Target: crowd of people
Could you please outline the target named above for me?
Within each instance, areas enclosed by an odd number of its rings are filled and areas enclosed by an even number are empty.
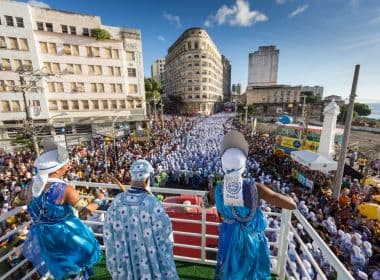
[[[222,178],[223,174],[219,153],[219,144],[225,133],[233,128],[240,130],[245,136],[250,146],[246,172],[243,176],[264,184],[279,192],[290,194],[297,203],[300,211],[308,220],[327,244],[357,279],[380,279],[379,223],[361,216],[357,211],[357,207],[361,202],[370,201],[373,195],[378,194],[378,189],[362,184],[356,179],[345,176],[339,202],[331,199],[332,178],[322,173],[310,170],[294,162],[288,157],[281,158],[274,155],[273,150],[275,143],[274,137],[263,135],[242,124],[228,114],[221,114],[202,119],[186,117],[166,119],[163,124],[156,122],[151,124],[149,141],[139,142],[131,137],[117,139],[115,142],[106,142],[101,138],[93,138],[90,145],[74,147],[71,151],[71,165],[66,178],[71,181],[110,182],[103,174],[109,173],[117,178],[122,184],[129,184],[131,179],[129,171],[131,162],[142,157],[152,163],[155,173],[151,181],[157,187],[186,187],[194,189],[210,189]],[[13,208],[25,204],[25,188],[34,176],[33,166],[34,154],[27,150],[9,153],[0,152],[0,202],[2,215]],[[296,236],[289,234],[289,256],[291,260],[289,267],[296,278],[304,276],[296,262],[294,251],[301,252],[303,265],[307,270],[311,279],[319,279],[310,259],[296,240]],[[294,227],[326,274],[332,277],[334,272],[316,244],[308,236],[302,226],[293,220]],[[28,218],[24,212],[14,218],[7,219],[0,224],[0,236],[14,229]],[[25,236],[25,230],[12,236],[0,243],[0,249],[15,246]],[[302,185],[293,174],[298,171],[313,182],[312,187]],[[268,226],[275,228],[280,228],[279,218],[268,218]],[[90,195],[93,189],[79,186],[78,190],[81,195]],[[87,216],[89,220],[103,221],[104,217],[96,214]],[[278,241],[279,236],[275,233],[268,233],[268,240]],[[8,259],[11,266],[18,262],[17,255]],[[260,206],[265,210],[276,211],[264,203]],[[114,196],[116,192],[108,191],[107,196]],[[271,247],[272,254],[276,254],[276,248]],[[98,226],[94,231],[102,231]]]

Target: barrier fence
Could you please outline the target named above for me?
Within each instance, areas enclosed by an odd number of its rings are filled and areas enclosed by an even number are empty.
[[[267,233],[275,232],[279,238],[274,242],[268,242],[270,246],[277,248],[277,254],[270,256],[273,261],[271,270],[281,280],[292,277],[298,280],[302,277],[312,280],[303,264],[302,260],[301,251],[305,255],[311,264],[315,272],[322,279],[329,279],[309,249],[298,234],[296,229],[291,224],[292,219],[301,224],[308,235],[315,243],[336,273],[336,279],[341,280],[355,280],[352,276],[327,245],[313,228],[298,210],[292,211],[283,209],[280,213],[274,212],[263,212],[267,217],[270,216],[276,218],[280,217],[280,228],[266,228]],[[173,225],[174,243],[174,251],[176,252],[180,248],[190,250],[200,251],[200,257],[188,256],[181,254],[174,254],[175,260],[207,265],[216,265],[215,257],[217,252],[217,243],[218,235],[209,233],[212,229],[217,227],[220,223],[209,221],[207,218],[209,213],[207,209],[201,205],[192,205],[177,203],[171,203],[163,202],[165,209],[172,207],[177,207],[189,209],[200,209],[201,213],[199,219],[175,218],[171,217],[172,224],[181,223],[194,225],[193,229],[188,231],[178,230]],[[162,194],[170,196],[189,195],[203,196],[206,192],[202,191],[162,188],[151,188],[152,192],[156,194]],[[73,185],[78,186],[94,188],[99,187],[109,189],[119,189],[118,185],[112,184],[93,183],[83,182],[71,182]],[[28,262],[25,258],[3,275],[0,276],[0,280],[5,280],[18,270],[24,269]],[[0,243],[13,235],[30,226],[30,221],[18,226],[13,230],[0,237]],[[27,206],[24,206],[13,209],[0,217],[0,223],[5,222],[8,218],[16,215],[25,210]],[[14,253],[21,254],[23,243],[0,257],[0,264],[5,261]],[[300,250],[289,249],[289,240],[288,236],[291,231]],[[188,238],[195,238],[192,244],[178,243],[179,236],[185,236]],[[35,268],[27,272],[21,279],[25,280],[37,273]],[[91,226],[103,226],[102,222],[84,220],[83,222]],[[296,268],[295,268],[288,254],[295,256]],[[101,240],[104,235],[100,232],[95,232],[95,236]],[[212,248],[208,244],[208,240],[214,240]],[[105,213],[105,211],[97,210],[96,213]],[[108,196],[107,200],[114,200]],[[104,249],[103,243],[100,248]]]

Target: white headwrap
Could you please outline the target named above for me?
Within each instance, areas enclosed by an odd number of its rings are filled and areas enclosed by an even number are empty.
[[[36,175],[33,180],[32,191],[32,195],[37,198],[43,191],[45,186],[48,181],[48,175],[58,170],[64,166],[69,160],[68,154],[66,149],[50,140],[44,142],[45,151],[47,151],[35,160],[34,167],[36,171]]]
[[[240,149],[234,148],[230,148],[224,152],[221,159],[222,163],[222,167],[225,174],[223,181],[223,193],[224,201],[225,205],[236,206],[244,206],[243,191],[243,181],[242,174],[244,173],[247,159],[244,153]]]

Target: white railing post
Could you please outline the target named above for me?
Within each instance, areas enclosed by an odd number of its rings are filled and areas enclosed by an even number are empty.
[[[206,249],[205,251],[206,243],[206,209],[204,205],[202,205],[202,212],[201,217],[202,221],[201,226],[201,261],[204,262],[206,258]]]
[[[278,276],[280,280],[284,280],[285,279],[286,271],[286,262],[288,250],[288,237],[290,229],[290,225],[292,212],[291,211],[286,209],[282,209],[281,218],[280,238],[279,242],[278,251],[278,258],[276,271]]]

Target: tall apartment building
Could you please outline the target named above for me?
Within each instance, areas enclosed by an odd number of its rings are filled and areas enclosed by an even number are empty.
[[[164,80],[165,63],[165,59],[156,59],[151,66],[151,76],[154,80],[159,81],[162,85]]]
[[[248,77],[248,86],[261,86],[272,85],[277,84],[278,69],[279,57],[279,50],[274,46],[260,46],[256,52],[249,54]]]
[[[168,99],[172,96],[182,97],[182,105],[181,112],[186,113],[200,113],[208,115],[213,114],[223,103],[223,68],[221,55],[213,41],[204,29],[200,28],[190,28],[185,31],[168,50],[166,58],[164,92]]]
[[[0,123],[2,128],[21,121],[25,118],[25,107],[22,94],[18,89],[20,74],[16,71],[21,66],[26,66],[33,70],[39,69],[57,75],[38,81],[35,88],[26,93],[26,101],[28,105],[37,109],[38,114],[32,115],[36,122],[45,120],[68,111],[69,115],[53,119],[56,121],[74,125],[80,123],[111,122],[116,114],[124,115],[119,119],[136,122],[142,122],[145,118],[145,97],[141,34],[139,30],[107,26],[102,25],[100,17],[36,7],[20,2],[1,0],[0,16]],[[106,40],[98,40],[91,36],[93,30],[98,28],[106,29],[110,34],[112,39]],[[33,86],[33,81],[28,82]]]
[[[324,87],[318,86],[312,86],[314,87],[308,86],[303,86],[301,90],[301,94],[306,93],[310,93],[310,92],[320,100],[324,97],[323,96]]]
[[[232,84],[232,93],[235,95],[241,95],[242,91],[241,93],[241,83],[236,83],[238,84]]]
[[[223,94],[224,102],[231,102],[231,65],[228,59],[223,55],[222,55],[223,75]]]

